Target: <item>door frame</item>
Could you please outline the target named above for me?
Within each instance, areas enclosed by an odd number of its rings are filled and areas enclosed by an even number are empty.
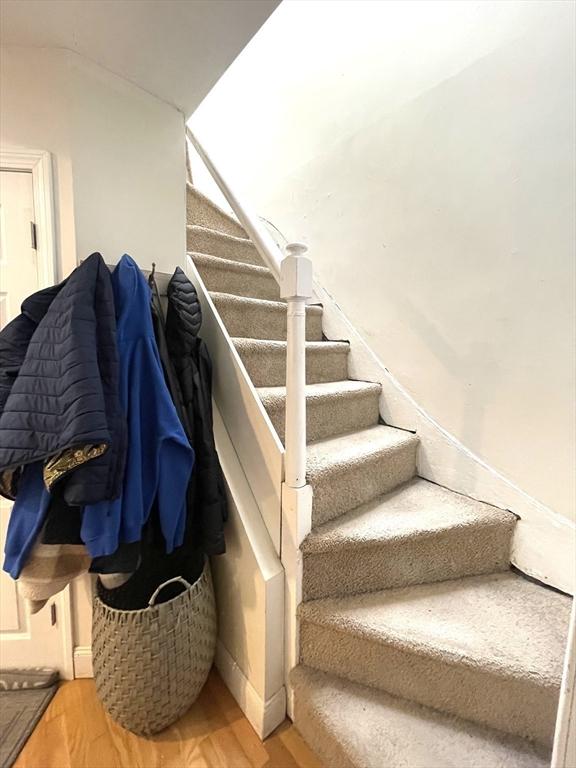
[[[37,257],[39,269],[39,284],[41,288],[51,286],[57,281],[59,272],[57,256],[56,241],[54,191],[52,157],[50,152],[14,146],[3,146],[0,150],[0,170],[31,172],[33,191],[34,213],[37,230]],[[63,662],[62,675],[65,679],[74,679],[72,618],[70,588],[69,586],[51,599],[56,605]]]
[[[32,178],[35,219],[38,234],[37,249],[36,247],[39,269],[39,280],[41,287],[47,287],[54,284],[58,278],[56,250],[54,201],[52,158],[50,152],[42,150],[36,150],[19,147],[3,147],[0,151],[0,170],[25,171],[31,172]]]

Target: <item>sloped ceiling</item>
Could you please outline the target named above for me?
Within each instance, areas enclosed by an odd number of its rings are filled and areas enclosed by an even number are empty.
[[[4,45],[65,48],[73,50],[181,109],[188,117],[276,7],[281,0],[1,0],[0,5],[0,42]]]

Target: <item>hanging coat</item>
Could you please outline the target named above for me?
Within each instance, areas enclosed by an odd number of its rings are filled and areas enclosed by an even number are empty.
[[[183,544],[168,555],[159,526],[157,505],[153,506],[152,512],[143,532],[142,540],[134,544],[122,544],[112,556],[93,559],[90,570],[100,575],[97,583],[99,596],[107,605],[122,610],[139,610],[147,607],[151,596],[161,584],[180,576],[191,584],[195,583],[202,573],[204,566],[204,554],[199,535],[194,526],[193,505],[190,501],[194,484],[192,479],[189,484],[186,523]],[[158,289],[153,277],[148,279],[152,289],[152,316],[155,336],[167,386],[186,434],[190,439],[192,435],[188,415],[183,406],[183,398],[173,363],[169,355],[165,332],[165,319]],[[172,589],[166,588],[162,590],[162,599],[170,599],[178,594],[179,586]],[[122,584],[118,584],[118,573],[134,572]],[[117,574],[111,579],[109,573]]]
[[[6,326],[0,334],[0,492],[10,500],[16,497],[22,467],[42,461],[44,483],[49,490],[58,484],[67,503],[79,505],[114,498],[120,491],[125,454],[125,426],[118,395],[118,364],[115,315],[110,274],[100,254],[94,253],[72,272],[63,283],[34,294],[23,302],[21,315]]]
[[[19,486],[19,492],[10,515],[5,544],[5,554],[3,569],[18,581],[18,593],[27,601],[29,612],[34,613],[41,609],[48,599],[66,586],[74,578],[87,570],[90,560],[84,546],[75,544],[46,545],[42,543],[40,534],[49,506],[66,516],[72,508],[59,496],[54,497],[45,487],[42,461],[24,466]]]
[[[195,535],[208,555],[225,553],[224,524],[227,518],[227,505],[224,480],[214,441],[211,392],[212,388],[212,365],[206,345],[198,335],[202,320],[200,306],[195,288],[182,270],[178,266],[167,287],[168,303],[166,322],[166,335],[168,350],[179,382],[182,400],[181,404],[186,413],[190,431],[190,440],[196,455],[196,462],[189,493],[188,501],[192,516]]]
[[[111,502],[85,506],[80,535],[92,557],[111,555],[117,550],[119,543],[131,543],[139,540],[155,499],[157,500],[159,524],[168,552],[182,543],[186,516],[186,493],[194,461],[194,453],[183,430],[166,386],[153,331],[150,307],[151,291],[136,263],[125,254],[112,273],[112,279],[117,316],[117,332],[120,366],[120,400],[127,417],[128,441],[123,488],[119,498]]]

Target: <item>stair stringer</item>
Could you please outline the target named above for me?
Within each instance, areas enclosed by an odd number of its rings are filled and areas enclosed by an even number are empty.
[[[217,599],[219,634],[216,652],[215,664],[225,682],[258,735],[263,739],[284,720],[286,713],[286,690],[284,682],[283,624],[284,618],[284,570],[239,461],[217,406],[214,406],[214,433],[216,446],[226,482],[229,515],[226,527],[227,555],[212,558],[211,565]]]
[[[382,384],[379,412],[387,425],[412,431],[418,434],[421,442],[418,454],[418,475],[449,489],[514,513],[519,518],[512,542],[511,561],[518,569],[542,582],[573,595],[576,587],[576,576],[573,565],[576,560],[576,525],[532,497],[468,449],[455,437],[443,428],[415,401],[377,357],[347,318],[332,296],[315,280],[314,285],[315,298],[323,305],[323,332],[330,340],[345,339],[350,343],[349,366],[349,378]]]
[[[284,475],[284,449],[267,413],[213,302],[192,260],[187,257],[187,275],[196,287],[203,313],[202,336],[209,348],[213,366],[213,396],[254,496],[258,501],[259,509],[276,551],[280,554],[281,540],[281,487]]]

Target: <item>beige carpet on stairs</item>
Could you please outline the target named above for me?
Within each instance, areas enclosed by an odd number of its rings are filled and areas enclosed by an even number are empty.
[[[348,380],[348,342],[322,338],[322,307],[309,306],[306,318],[308,481],[313,489],[313,529],[302,545],[304,602],[300,607],[301,665],[292,672],[296,725],[328,768],[543,768],[548,765],[571,600],[509,571],[510,549],[516,518],[512,514],[439,487],[416,476],[418,436],[380,423],[378,405],[381,392],[379,384]],[[188,184],[188,251],[282,440],[284,436],[286,329],[285,304],[280,300],[278,286],[238,222]]]
[[[302,545],[304,599],[351,595],[403,586],[441,581],[458,577],[509,570],[509,553],[515,518],[508,513],[454,493],[420,478],[415,478],[386,495],[378,497],[327,523],[316,527]]]
[[[306,394],[307,438],[312,442],[377,425],[379,420],[379,399],[381,392],[381,385],[372,383],[355,381],[335,381],[307,385]],[[282,387],[260,387],[258,393],[281,440],[284,441],[285,423],[285,405],[286,389]]]
[[[509,572],[485,575],[304,603],[301,607],[301,655],[305,664],[449,713],[547,744],[552,742],[567,626],[564,597]]]
[[[286,381],[286,341],[236,338],[234,342],[246,369],[255,387],[284,386]],[[306,380],[308,384],[338,381],[347,375],[347,360],[350,346],[347,342],[329,342],[306,342]]]
[[[302,735],[324,760],[326,768],[547,768],[549,764],[549,751],[537,745],[421,706],[392,696],[382,691],[368,688],[306,667],[299,667],[291,674],[295,695],[295,720]]]
[[[211,297],[230,335],[234,337],[247,337],[255,339],[286,340],[287,328],[287,319],[286,304],[282,302],[234,295],[226,293],[211,292]],[[308,306],[306,310],[306,338],[310,341],[322,341],[322,308],[318,306]]]

